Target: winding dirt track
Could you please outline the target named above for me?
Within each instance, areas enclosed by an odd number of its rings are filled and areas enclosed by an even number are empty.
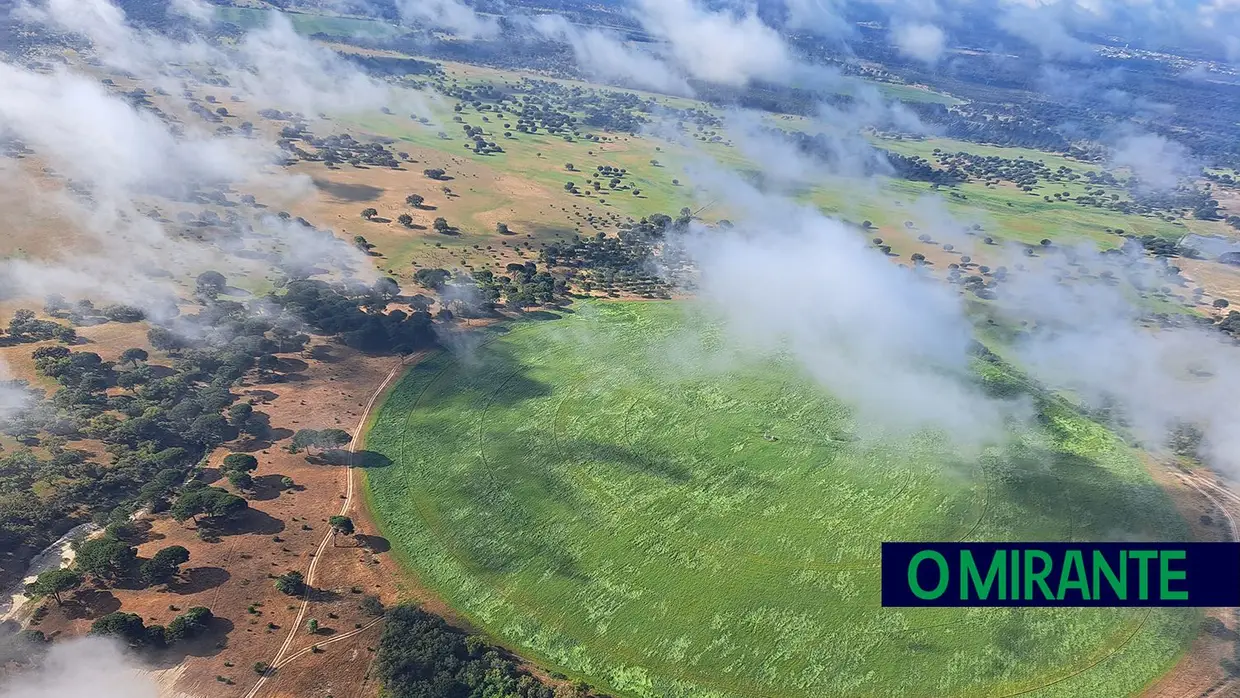
[[[1240,530],[1235,519],[1225,504],[1219,501],[1218,496],[1222,498],[1233,505],[1240,504],[1240,496],[1226,489],[1219,486],[1207,478],[1193,475],[1179,475],[1180,479],[1203,495],[1220,510],[1228,521],[1233,541],[1240,541]]]
[[[290,626],[289,632],[276,655],[253,687],[245,694],[245,698],[255,698],[277,669],[312,651],[314,646],[322,646],[343,640],[365,631],[382,620],[378,618],[360,628],[333,637],[290,654],[289,651],[298,634],[310,604],[310,591],[313,585],[318,564],[333,535],[330,529],[325,535],[312,557],[305,574],[306,591],[294,622]],[[346,469],[346,489],[340,515],[347,515],[352,505],[354,492],[353,471],[354,467],[353,458],[361,441],[366,423],[373,408],[379,397],[415,355],[411,355],[402,358],[389,372],[370,397],[362,413],[349,445],[350,461]]]
[[[1233,492],[1216,484],[1213,480],[1205,476],[1177,473],[1177,477],[1183,482],[1201,494],[1215,506],[1224,516],[1228,521],[1232,541],[1240,541],[1240,531],[1235,518],[1224,501],[1234,506],[1240,505],[1240,497]],[[1225,678],[1222,682],[1214,685],[1205,693],[1195,688],[1182,694],[1182,698],[1187,698],[1215,694],[1226,695],[1225,690],[1230,689],[1235,680],[1231,678]]]

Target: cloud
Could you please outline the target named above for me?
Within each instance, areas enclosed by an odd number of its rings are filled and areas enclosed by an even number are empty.
[[[284,109],[291,109],[312,116],[321,113],[359,113],[390,105],[403,111],[423,111],[424,101],[407,91],[400,91],[367,75],[329,49],[315,44],[296,32],[290,20],[283,13],[271,12],[265,27],[252,31],[241,41],[235,58],[218,60],[213,64],[225,72],[251,99]]]
[[[925,126],[902,105],[884,99],[876,89],[861,83],[855,86],[854,99],[842,106],[821,105],[816,115],[801,132],[780,132],[770,126],[761,115],[750,111],[736,111],[726,114],[727,131],[740,152],[761,171],[764,186],[786,187],[790,192],[802,187],[823,185],[822,178],[829,176],[851,178],[850,187],[873,175],[890,175],[893,171],[887,157],[862,135],[865,130],[871,128],[893,128],[906,133],[927,133]]]
[[[30,406],[32,402],[31,395],[15,382],[16,379],[6,361],[0,356],[0,423],[13,414],[20,412]]]
[[[221,138],[207,132],[190,130],[182,137],[174,136],[169,126],[152,113],[139,111],[107,92],[97,81],[59,68],[51,74],[34,72],[0,62],[0,90],[10,97],[0,102],[0,131],[18,138],[50,161],[57,171],[75,180],[88,183],[94,188],[117,194],[136,191],[151,192],[165,189],[169,183],[196,181],[213,182],[231,179],[272,159],[273,153],[244,138]]]
[[[31,193],[5,202],[4,222],[15,229],[55,227],[63,243],[58,251],[0,261],[2,292],[36,298],[52,293],[132,304],[160,314],[180,291],[175,281],[211,268],[266,275],[281,258],[308,268],[314,256],[343,272],[373,273],[372,264],[354,247],[299,224],[269,220],[237,202],[234,186],[262,193],[268,202],[295,203],[314,190],[308,178],[282,169],[283,152],[264,139],[223,130],[187,111],[193,100],[180,92],[197,82],[186,66],[214,79],[228,74],[232,92],[260,104],[276,101],[280,107],[310,111],[375,108],[385,103],[393,88],[364,76],[329,52],[297,36],[286,18],[276,15],[268,25],[242,37],[234,49],[225,50],[193,37],[182,43],[133,28],[115,7],[101,0],[86,0],[72,6],[63,0],[52,0],[22,11],[50,25],[86,32],[103,61],[176,87],[160,103],[181,113],[180,120],[153,108],[139,107],[94,78],[63,67],[41,73],[0,62],[0,88],[9,98],[0,101],[0,135],[24,142],[33,153],[21,161],[0,161],[0,184],[5,191]],[[168,220],[190,202],[212,201],[231,194],[233,205],[220,207],[215,225],[221,232],[203,242]],[[248,246],[249,257],[238,258],[223,249]],[[74,6],[91,19],[83,23],[73,16]],[[272,246],[286,250],[277,259],[268,254]]]
[[[1146,187],[1156,189],[1167,189],[1175,187],[1182,179],[1200,171],[1200,166],[1195,163],[1185,147],[1161,135],[1129,131],[1119,136],[1112,146],[1111,161],[1112,166],[1127,168]]]
[[[425,105],[422,99],[371,77],[330,50],[298,34],[287,16],[277,11],[267,12],[265,25],[246,33],[233,48],[212,44],[193,34],[185,42],[132,27],[121,9],[107,0],[24,0],[17,13],[22,17],[60,31],[74,33],[90,41],[95,54],[105,65],[136,76],[175,95],[180,95],[186,71],[199,70],[222,76],[248,100],[261,105],[302,112],[312,117],[320,113],[356,113],[391,105],[407,112]],[[182,0],[177,8],[198,17],[206,11],[197,0]]]
[[[737,13],[726,10],[712,11],[701,6],[694,0],[634,0],[637,18],[648,32],[668,44],[669,59],[687,74],[695,78],[720,84],[738,86],[757,80],[784,82],[798,72],[799,64],[779,32],[766,24],[752,11]]]
[[[783,196],[762,191],[728,169],[704,158],[688,173],[704,199],[724,202],[732,228],[694,227],[669,241],[665,268],[678,269],[686,260],[696,272],[685,285],[724,326],[731,346],[750,356],[786,351],[808,375],[855,411],[858,428],[868,437],[893,437],[925,430],[935,431],[965,452],[1005,437],[1005,420],[1025,412],[1025,404],[989,399],[974,386],[970,371],[972,327],[955,290],[918,271],[897,266],[870,245],[857,229]],[[794,176],[789,167],[813,167],[803,155],[787,151],[764,168],[767,178]]]
[[[1197,424],[1205,433],[1205,455],[1211,464],[1234,473],[1240,472],[1240,404],[1233,399],[1240,389],[1240,351],[1216,331],[1193,327],[1146,328],[1143,318],[1148,312],[1135,302],[1131,288],[1155,289],[1178,284],[1165,267],[1135,249],[1123,255],[1103,255],[1088,245],[1052,253],[1037,266],[1014,274],[1000,288],[995,303],[1011,318],[1024,321],[1031,330],[1015,344],[1021,365],[1042,384],[1054,390],[1069,391],[1093,406],[1114,405],[1132,432],[1149,448],[1156,449],[1165,444],[1169,431],[1184,423]],[[1099,277],[1106,271],[1119,282],[1105,282]]]
[[[640,49],[631,47],[618,38],[601,30],[581,27],[573,24],[560,15],[538,15],[527,20],[531,29],[544,38],[566,42],[571,47],[578,67],[587,77],[671,94],[690,95],[692,91],[685,79],[659,58]]]
[[[786,25],[792,29],[803,29],[826,38],[847,39],[856,35],[855,28],[845,18],[843,12],[843,0],[783,0],[787,14]]]
[[[945,48],[946,36],[942,29],[932,24],[916,23],[899,25],[892,30],[892,38],[895,45],[901,54],[929,64],[935,63],[940,59]]]
[[[859,424],[867,424],[874,433],[892,435],[925,429],[938,431],[963,453],[1002,439],[1014,422],[1034,426],[1030,402],[1001,400],[978,391],[969,367],[973,320],[957,290],[932,277],[933,271],[901,268],[869,247],[860,231],[782,195],[761,190],[703,154],[687,170],[702,201],[723,201],[735,228],[694,228],[669,239],[666,270],[679,270],[686,259],[696,271],[685,285],[728,329],[729,346],[746,353],[788,352],[816,381],[855,410]],[[1030,259],[1019,246],[984,263],[1012,268],[1003,281],[994,284],[993,308],[1010,326],[1027,329],[1011,344],[1016,365],[1048,389],[1071,395],[1092,407],[1110,406],[1145,447],[1157,451],[1167,443],[1170,430],[1192,423],[1203,431],[1202,455],[1214,466],[1240,474],[1240,404],[1233,400],[1240,387],[1240,351],[1215,331],[1192,326],[1152,328],[1137,295],[1182,283],[1165,261],[1149,259],[1137,247],[1124,254],[1103,254],[1091,247],[1065,248],[1055,246]],[[860,131],[845,127],[834,131],[827,147],[835,153],[826,163],[805,153],[743,113],[729,117],[729,131],[749,162],[761,169],[763,182],[822,183],[822,175],[852,176],[851,187],[860,186],[860,169],[842,164],[867,156]],[[953,216],[937,195],[917,200],[910,217],[938,240],[954,242],[957,251],[970,255],[972,239],[960,232],[969,226]],[[1130,153],[1150,153],[1156,161],[1176,160],[1182,151],[1166,139],[1132,132],[1125,143]],[[854,123],[876,123],[882,110],[852,113]],[[1129,158],[1153,182],[1159,177]]]
[[[722,317],[734,345],[753,352],[771,352],[785,347],[812,378],[856,411],[858,425],[871,434],[906,434],[926,429],[942,431],[963,445],[1001,438],[1003,411],[971,387],[967,379],[971,328],[953,292],[940,284],[890,263],[843,224],[812,210],[766,199],[732,230],[703,232],[688,238],[684,243],[701,276],[695,289],[700,299]],[[767,215],[781,222],[771,228]]]
[[[84,638],[54,642],[39,668],[33,671],[9,676],[0,688],[0,698],[158,698],[159,690],[154,682],[140,676],[136,667],[114,642],[96,638]]]
[[[215,14],[212,6],[200,0],[171,0],[168,12],[188,18],[200,24],[208,24],[213,21]]]
[[[496,19],[479,14],[461,0],[397,0],[397,8],[403,22],[416,24],[423,23],[435,28],[449,31],[465,39],[484,38],[493,38],[499,34],[499,24]]]
[[[1032,6],[1017,3],[1000,9],[1000,13],[996,19],[996,24],[1009,34],[1023,40],[1038,49],[1043,58],[1058,59],[1077,59],[1084,58],[1092,54],[1092,47],[1087,43],[1075,37],[1064,23],[1063,17],[1046,6],[1036,4]]]

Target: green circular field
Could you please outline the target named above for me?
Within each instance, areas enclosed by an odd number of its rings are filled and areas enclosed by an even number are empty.
[[[465,354],[442,353],[412,368],[377,414],[366,445],[392,462],[366,471],[369,502],[402,562],[482,630],[541,663],[618,695],[671,697],[976,696],[1128,696],[1170,668],[1195,631],[1199,615],[1192,611],[1128,609],[884,609],[879,606],[878,553],[883,540],[1086,540],[1179,538],[1184,526],[1133,455],[1112,434],[1057,404],[1043,407],[1042,430],[1015,434],[1010,445],[965,458],[931,434],[893,444],[859,441],[849,411],[779,358],[739,363],[720,349],[716,331],[673,303],[588,303],[559,320],[523,322]],[[990,366],[978,368],[994,386],[1013,381]]]

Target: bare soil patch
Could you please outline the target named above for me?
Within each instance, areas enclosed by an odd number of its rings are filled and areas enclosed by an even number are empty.
[[[1175,265],[1180,267],[1184,276],[1190,280],[1190,284],[1204,288],[1208,296],[1206,303],[1215,298],[1223,298],[1233,303],[1240,303],[1240,267],[1231,266],[1214,261],[1180,258],[1175,260]]]
[[[140,614],[147,624],[166,624],[193,605],[210,607],[218,620],[201,640],[178,646],[154,658],[152,669],[179,669],[168,691],[191,696],[243,696],[257,678],[253,663],[270,660],[286,637],[301,599],[276,592],[272,577],[289,570],[304,571],[328,527],[327,519],[339,512],[348,469],[284,451],[288,436],[299,428],[340,428],[352,431],[368,398],[396,359],[366,356],[332,343],[309,359],[291,357],[306,362],[305,381],[245,385],[237,391],[256,402],[255,409],[268,413],[279,437],[274,444],[230,444],[232,448],[250,450],[259,460],[255,492],[249,496],[251,511],[243,520],[217,537],[200,538],[193,522],[178,523],[165,515],[153,517],[138,554],[147,558],[163,546],[184,545],[192,555],[179,582],[149,589],[85,588],[60,607],[46,601],[46,615],[36,626],[52,637],[85,634],[94,618],[117,609]],[[317,637],[304,633],[306,647],[371,620],[358,607],[365,593],[394,599],[385,578],[384,552],[363,548],[342,537],[337,548],[327,547],[330,571],[311,593],[312,615],[323,629]],[[332,644],[333,652],[350,652],[375,640],[364,633]],[[221,449],[212,456],[207,472],[210,480],[227,449]],[[279,481],[285,476],[293,478],[295,488],[283,491]],[[363,523],[357,530],[372,537],[375,532]],[[294,690],[286,695],[315,695]],[[329,675],[334,668],[311,674]],[[315,665],[309,660],[299,673]],[[215,486],[231,487],[220,479]]]
[[[1240,685],[1223,669],[1222,661],[1236,658],[1240,636],[1240,622],[1235,609],[1208,609],[1202,630],[1176,666],[1142,693],[1147,698],[1184,698],[1213,695],[1223,696],[1240,694]],[[1175,505],[1190,526],[1194,541],[1227,541],[1233,539],[1227,516],[1240,517],[1240,507],[1223,496],[1206,494],[1188,484],[1177,470],[1157,463],[1151,457],[1146,457],[1147,470],[1171,497]]]

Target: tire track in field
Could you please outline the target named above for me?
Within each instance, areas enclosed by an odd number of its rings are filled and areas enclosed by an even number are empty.
[[[1224,516],[1228,522],[1232,541],[1240,541],[1240,528],[1231,512],[1209,490],[1234,503],[1240,503],[1240,497],[1203,476],[1177,473],[1181,481],[1190,486],[1209,500]],[[1209,695],[1227,688],[1235,683],[1235,678],[1225,673],[1225,678],[1209,688],[1206,693],[1195,690],[1183,695]]]
[[[245,698],[255,698],[277,669],[286,658],[286,654],[295,639],[310,605],[310,596],[316,571],[323,552],[334,536],[330,528],[313,554],[309,565],[304,575],[305,590],[302,596],[302,601],[295,620],[291,625],[289,632],[268,668],[261,674],[253,687],[245,694]],[[353,473],[356,451],[363,438],[364,428],[372,410],[379,397],[395,377],[402,374],[407,363],[415,354],[403,357],[393,366],[379,386],[371,395],[363,411],[348,448],[350,455],[349,462],[345,470],[346,489],[345,498],[340,510],[340,515],[346,515],[352,503],[354,492]],[[346,633],[336,638],[332,641],[349,637],[354,633]]]
[[[1181,481],[1193,488],[1208,499],[1221,511],[1228,522],[1233,542],[1240,540],[1240,529],[1234,517],[1230,512],[1207,488],[1236,503],[1240,503],[1240,497],[1231,492],[1200,476],[1178,474]],[[1143,615],[1141,622],[1125,640],[1105,656],[1090,665],[1043,685],[1004,695],[1000,698],[1009,698],[1030,694],[1058,684],[1092,670],[1125,649],[1143,628],[1153,612],[1152,608]],[[1230,679],[1212,688],[1214,692],[1234,684],[1234,679]]]
[[[497,586],[488,585],[492,591],[515,611],[540,619],[540,623],[563,632],[569,615],[530,603],[514,594]],[[680,671],[668,670],[666,675],[676,681],[701,686],[712,686],[717,690],[751,698],[776,698],[782,695],[776,688],[765,690],[738,686],[706,676],[692,676],[686,680],[685,676],[691,673],[684,666]],[[1047,683],[1009,694],[1003,697],[1026,695],[1063,682],[1097,667],[1124,649],[1140,633],[1149,617],[1148,612],[1108,653],[1088,665]],[[487,413],[507,386],[520,374],[519,370],[505,376],[497,387],[486,396],[476,438],[485,476],[493,487],[498,487],[498,481],[491,469],[485,451],[487,441],[485,429]],[[982,510],[978,518],[960,540],[965,540],[979,529],[988,513],[991,484],[989,475],[983,465]],[[648,662],[651,658],[636,650],[613,646],[608,653],[635,666]],[[567,402],[567,395],[552,411],[552,440],[562,453],[563,445],[558,427],[563,410]],[[415,408],[432,386],[458,364],[449,361],[423,388],[414,404]],[[958,621],[890,631],[902,633],[913,633],[969,622],[963,619]],[[480,566],[457,552],[451,554],[460,565],[476,574],[484,571]],[[631,442],[631,426],[627,417],[638,401],[636,400],[626,409],[622,429]],[[549,665],[557,665],[555,661],[539,657],[538,652],[527,649],[519,653]],[[400,441],[403,457],[409,438],[407,430]],[[485,342],[484,346],[513,333],[507,333]],[[295,654],[300,657],[311,649],[306,648]],[[448,550],[458,547],[449,543]],[[695,423],[695,433],[701,427]]]

